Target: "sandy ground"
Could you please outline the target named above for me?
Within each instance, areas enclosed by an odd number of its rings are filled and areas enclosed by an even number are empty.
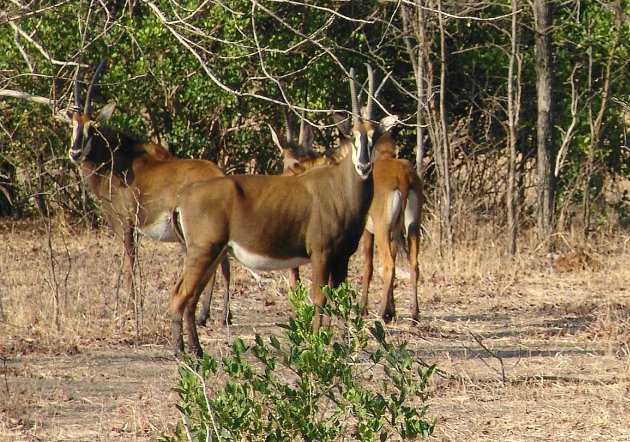
[[[439,366],[430,386],[430,418],[436,419],[435,441],[630,441],[630,256],[625,248],[614,246],[607,252],[594,253],[599,263],[595,270],[578,264],[560,273],[536,256],[524,254],[515,263],[481,250],[458,258],[447,269],[435,255],[423,254],[421,296],[422,325],[415,326],[410,323],[410,291],[405,264],[401,260],[396,290],[398,322],[387,328],[393,339],[406,339],[421,361]],[[178,368],[168,349],[168,297],[182,261],[178,245],[144,242],[141,251],[141,285],[145,299],[141,314],[130,318],[121,312],[124,296],[119,287],[120,248],[116,240],[103,232],[79,233],[59,231],[50,237],[41,228],[35,233],[10,225],[0,230],[0,242],[5,251],[0,259],[0,441],[153,441],[170,432],[177,421],[175,382]],[[291,310],[284,294],[287,286],[284,273],[252,273],[234,264],[233,301],[234,325],[227,329],[214,323],[201,331],[202,344],[215,357],[225,353],[233,336],[280,333],[276,324],[286,319]],[[376,312],[381,279],[376,276],[371,294],[371,310]],[[353,262],[349,279],[358,286],[361,260],[358,256]],[[219,316],[219,295],[213,305],[213,316]]]

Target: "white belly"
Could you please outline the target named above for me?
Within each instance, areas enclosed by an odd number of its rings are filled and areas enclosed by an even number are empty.
[[[171,226],[171,214],[166,212],[159,215],[154,222],[150,224],[146,224],[142,226],[138,226],[138,231],[142,234],[155,240],[163,242],[177,242],[178,240]]]
[[[233,256],[245,266],[251,269],[268,271],[273,270],[278,270],[294,268],[306,264],[310,262],[309,258],[295,257],[287,259],[278,259],[250,252],[236,243],[229,241],[228,246]]]

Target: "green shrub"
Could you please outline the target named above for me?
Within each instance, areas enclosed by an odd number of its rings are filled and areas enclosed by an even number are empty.
[[[177,390],[181,400],[178,406],[182,419],[177,425],[174,437],[165,436],[164,441],[202,441],[211,440],[234,441],[316,441],[413,439],[430,435],[435,425],[424,419],[427,413],[425,389],[434,366],[423,372],[404,343],[392,344],[387,341],[384,327],[378,322],[372,327],[366,328],[353,290],[346,286],[326,291],[328,301],[323,313],[330,317],[333,325],[313,333],[311,327],[315,309],[308,300],[307,290],[300,288],[288,295],[296,313],[283,328],[282,336],[270,336],[268,343],[257,333],[252,344],[238,338],[232,343],[230,356],[224,357],[221,364],[206,353],[201,360],[186,359],[180,366]]]

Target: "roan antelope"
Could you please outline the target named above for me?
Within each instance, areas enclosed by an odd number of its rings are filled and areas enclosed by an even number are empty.
[[[349,259],[357,249],[373,193],[372,168],[372,146],[381,134],[377,126],[360,118],[353,70],[351,70],[352,126],[347,119],[339,126],[351,153],[338,165],[319,168],[309,173],[295,176],[251,175],[228,176],[190,185],[182,190],[173,219],[186,247],[186,257],[182,274],[172,292],[171,303],[173,351],[178,355],[184,351],[182,330],[185,319],[189,351],[201,356],[202,352],[194,320],[194,312],[201,292],[220,261],[228,252],[247,267],[260,270],[277,270],[291,268],[310,262],[312,266],[311,298],[318,307],[326,303],[322,285],[337,286],[346,279]],[[323,319],[319,310],[314,319],[313,329],[318,330]]]
[[[75,108],[68,113],[73,125],[72,142],[69,154],[71,160],[80,167],[83,179],[90,190],[100,201],[108,222],[116,234],[124,239],[126,276],[131,294],[135,294],[133,279],[136,257],[136,234],[141,233],[158,241],[173,242],[178,240],[172,229],[171,218],[179,190],[186,184],[224,175],[218,166],[208,160],[194,159],[181,159],[172,155],[161,145],[143,142],[105,125],[113,113],[115,104],[111,103],[105,106],[96,118],[92,118],[91,99],[93,88],[104,67],[103,61],[93,76],[85,98],[85,105],[81,113],[81,106],[79,72],[75,85]],[[222,322],[229,322],[230,316],[228,304],[230,271],[228,261],[224,260],[221,264],[226,287]],[[208,316],[198,319],[204,325]]]
[[[419,233],[422,208],[425,201],[422,183],[413,166],[408,160],[396,158],[396,145],[391,133],[391,128],[398,121],[396,117],[388,117],[382,120],[382,134],[374,145],[374,195],[369,211],[363,238],[364,265],[362,277],[362,295],[361,304],[367,309],[369,288],[373,272],[373,252],[375,239],[382,265],[383,291],[379,314],[388,323],[395,315],[395,306],[393,294],[396,258],[399,245],[403,247],[409,258],[410,278],[412,289],[412,320],[418,321],[419,313],[417,286],[419,276],[418,261]],[[300,143],[291,142],[294,138],[287,128],[287,138],[280,137],[277,132],[272,132],[274,141],[282,151],[284,162],[284,174],[292,175],[302,173],[325,164],[335,164],[345,155],[344,146],[340,146],[337,152],[318,157],[312,148],[312,134],[307,126],[300,129]],[[367,120],[372,120],[373,83],[370,82],[365,116]],[[298,268],[291,269],[290,284],[293,290],[299,278]]]

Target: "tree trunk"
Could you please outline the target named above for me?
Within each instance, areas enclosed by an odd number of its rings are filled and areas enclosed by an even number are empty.
[[[615,14],[615,38],[611,43],[609,50],[609,55],[606,61],[601,78],[593,79],[595,61],[592,52],[592,47],[588,49],[589,67],[588,82],[589,90],[598,91],[593,95],[598,97],[599,101],[599,109],[595,109],[596,106],[592,97],[589,101],[588,108],[589,117],[590,139],[586,168],[586,173],[583,194],[583,217],[584,223],[583,230],[583,234],[586,238],[590,232],[591,216],[591,188],[593,184],[593,177],[595,173],[595,156],[601,139],[602,129],[605,113],[609,99],[610,88],[612,73],[616,51],[622,31],[623,9],[620,0],[616,0],[612,4]],[[597,84],[601,84],[600,90],[597,89]]]
[[[537,199],[537,222],[539,238],[547,250],[551,252],[552,246],[553,221],[555,193],[555,181],[554,172],[555,158],[552,104],[553,72],[551,46],[551,32],[552,12],[550,0],[534,0],[535,40],[537,103],[538,112],[537,123],[537,172],[538,176]]]
[[[446,55],[446,33],[442,13],[442,2],[438,0],[438,20],[440,32],[440,73],[439,96],[439,111],[438,109],[440,131],[442,135],[440,139],[440,146],[436,146],[436,158],[441,157],[441,185],[443,194],[442,221],[444,225],[449,254],[452,258],[453,248],[452,198],[450,168],[450,149],[448,131],[448,127],[446,119],[446,106],[445,102],[446,86],[446,72],[447,66]],[[437,153],[438,149],[442,151],[440,154]]]
[[[425,46],[426,45],[424,11],[422,7],[422,0],[418,0],[415,9],[408,5],[403,5],[400,9],[404,33],[403,37],[409,57],[414,73],[415,78],[417,99],[416,132],[416,149],[415,153],[416,163],[416,171],[419,177],[424,181],[424,164],[425,148],[424,142],[425,136],[425,118],[424,114],[426,105],[426,96],[424,60]],[[411,38],[412,34],[416,39],[415,45]]]
[[[518,0],[512,0],[511,44],[508,75],[507,91],[508,127],[509,174],[508,178],[507,195],[508,235],[508,251],[511,256],[516,255],[517,245],[517,215],[516,170],[516,161],[518,130],[518,124],[520,109],[520,61],[518,58],[518,26],[517,21],[518,13]]]

